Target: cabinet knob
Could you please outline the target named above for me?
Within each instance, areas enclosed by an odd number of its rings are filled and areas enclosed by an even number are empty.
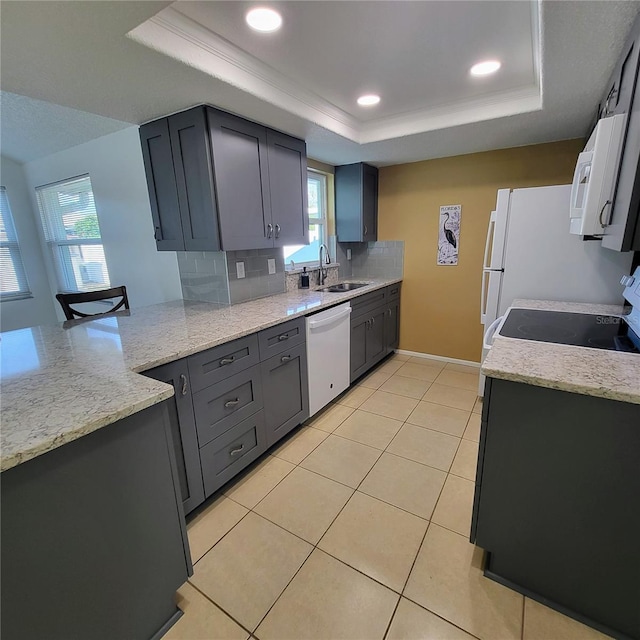
[[[272,237],[273,233],[273,226],[270,222],[268,225],[267,223],[267,238],[269,239]]]
[[[281,228],[279,224],[276,224],[275,227],[275,238],[278,239],[279,237]]]
[[[224,404],[225,409],[226,408],[230,408],[234,407],[239,404],[239,398],[234,398],[236,399],[226,401]]]
[[[179,378],[181,382],[181,395],[184,396],[187,394],[188,387],[187,380],[186,376],[184,374],[180,374]]]
[[[238,447],[237,447],[234,449],[229,450],[229,454],[230,456],[234,456],[238,454],[244,450],[244,444],[242,444]]]
[[[230,356],[220,360],[220,365],[223,366],[228,365],[234,362],[235,358],[235,356]]]

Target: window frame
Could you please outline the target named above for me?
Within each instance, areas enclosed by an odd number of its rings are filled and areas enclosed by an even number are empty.
[[[51,255],[56,275],[58,293],[80,293],[109,288],[111,287],[111,277],[104,249],[104,245],[90,174],[83,174],[40,186],[35,188],[41,224],[45,240]],[[84,179],[88,180],[93,204],[93,211],[96,217],[98,227],[99,237],[95,238],[57,238],[56,233],[65,228],[62,218],[62,213],[50,211],[44,203],[43,192],[57,187],[61,190],[67,185]],[[77,276],[73,267],[73,259],[70,248],[78,247],[81,253],[84,246],[89,247],[100,247],[104,258],[104,274],[107,280],[94,287],[80,288]],[[67,258],[63,254],[66,248],[70,251]],[[60,219],[52,219],[52,215],[60,215]]]
[[[329,182],[327,173],[308,167],[307,170],[307,185],[310,178],[319,180],[322,184],[322,211],[324,215],[318,216],[312,216],[309,212],[308,219],[309,232],[312,225],[321,225],[321,242],[328,246],[328,234],[329,212],[328,200],[329,196]],[[318,259],[307,261],[294,261],[295,266],[294,271],[300,270],[304,267],[318,267]],[[292,271],[291,264],[291,258],[284,257],[285,267],[285,271]],[[283,247],[283,257],[284,255],[284,250],[288,247]],[[300,246],[298,245],[289,245],[292,246]]]
[[[18,237],[6,187],[0,185],[0,207],[7,237],[5,240],[0,239],[0,249],[8,249],[14,273],[15,273],[18,286],[18,290],[9,292],[0,291],[0,301],[7,301],[28,299],[33,297],[28,281]]]

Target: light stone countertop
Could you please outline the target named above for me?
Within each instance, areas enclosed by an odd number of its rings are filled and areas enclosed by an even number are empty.
[[[296,317],[303,316],[401,281],[401,279],[377,280],[367,278],[368,286],[349,292],[341,293],[301,290],[225,307],[204,303],[176,301],[120,312],[94,320],[55,325],[44,325],[0,334],[2,410],[0,471],[4,471],[35,457],[173,396],[173,388],[138,373],[253,333]]]
[[[587,395],[632,403],[640,404],[640,354],[541,342],[496,336],[493,345],[482,366],[481,372],[486,376]],[[624,315],[623,306],[524,300],[515,300],[511,307],[603,315]]]

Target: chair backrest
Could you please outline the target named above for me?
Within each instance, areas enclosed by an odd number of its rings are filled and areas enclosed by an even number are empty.
[[[113,288],[82,293],[57,294],[56,297],[62,308],[67,320],[72,320],[76,318],[83,318],[95,315],[102,315],[116,311],[121,308],[129,310],[129,303],[125,285]],[[101,313],[90,314],[82,312],[72,308],[70,304],[76,304],[116,298],[117,297],[123,298],[109,310]]]

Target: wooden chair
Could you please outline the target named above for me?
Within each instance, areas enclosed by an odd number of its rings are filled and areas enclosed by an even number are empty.
[[[107,313],[112,313],[122,308],[129,310],[129,303],[125,285],[113,288],[82,293],[57,294],[56,297],[62,308],[67,320],[73,320],[76,318],[86,318],[92,316],[104,315]],[[109,310],[101,313],[89,314],[74,309],[69,305],[73,304],[84,303],[115,298],[122,297],[122,299]]]

